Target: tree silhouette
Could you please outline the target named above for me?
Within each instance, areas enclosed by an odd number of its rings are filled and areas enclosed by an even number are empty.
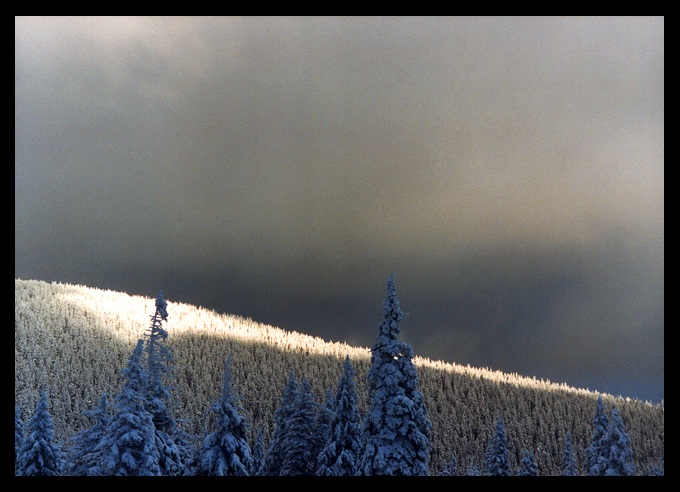
[[[648,467],[646,475],[651,476],[664,476],[664,458],[662,457],[657,463]]]
[[[465,475],[468,476],[480,476],[481,474],[479,469],[477,465],[475,464],[474,459],[471,459],[470,463],[467,468],[466,471]]]
[[[228,357],[225,364],[222,395],[221,400],[213,405],[213,410],[217,417],[216,430],[205,437],[203,444],[199,452],[198,465],[195,475],[204,476],[248,476],[253,465],[251,451],[247,438],[248,425],[244,417],[232,384],[232,378],[230,366],[232,357]]]
[[[573,449],[572,441],[570,432],[566,432],[565,441],[563,453],[563,462],[561,476],[580,476],[577,459]]]
[[[263,465],[266,451],[264,439],[261,427],[259,428],[252,449],[252,467],[249,475],[257,475],[262,466]]]
[[[591,443],[585,451],[585,470],[587,475],[592,476],[604,476],[606,467],[600,458],[604,452],[604,439],[607,433],[609,426],[609,420],[606,413],[603,402],[602,397],[598,396],[595,416],[592,421],[593,429],[591,439]]]
[[[181,475],[185,465],[184,460],[187,453],[187,449],[181,449],[173,438],[178,425],[172,414],[172,387],[165,384],[172,376],[174,369],[174,357],[172,351],[166,344],[168,334],[162,323],[168,319],[167,303],[161,290],[157,296],[155,303],[155,311],[151,318],[151,325],[147,333],[144,354],[146,358],[147,383],[147,408],[152,415],[154,424],[157,443],[156,445],[160,453],[159,463],[162,475]]]
[[[82,430],[73,437],[72,440],[67,468],[67,475],[84,476],[90,475],[90,470],[97,465],[95,449],[105,434],[107,426],[110,420],[109,410],[107,404],[107,399],[108,395],[104,394],[95,408],[84,412],[94,424],[90,427]]]
[[[524,450],[521,462],[521,465],[517,472],[517,476],[539,476],[538,465],[534,454],[532,451]]]
[[[635,475],[635,468],[630,441],[623,422],[620,416],[617,408],[613,408],[611,414],[610,424],[602,444],[602,452],[599,459],[599,469],[603,470],[603,475],[608,476],[631,476]]]
[[[148,411],[146,393],[147,385],[146,376],[141,363],[144,342],[140,338],[125,368],[121,371],[123,386],[113,405],[113,414],[99,443],[94,452],[97,465],[91,469],[91,474],[99,476],[161,476],[161,469],[159,465],[160,453],[158,449],[152,414]]]
[[[344,370],[339,380],[333,402],[333,412],[329,427],[329,437],[326,444],[319,457],[319,468],[316,475],[329,476],[351,476],[355,474],[358,459],[362,447],[361,422],[353,368],[349,356],[345,357]]]
[[[508,442],[504,422],[502,417],[498,417],[495,429],[495,433],[492,435],[488,445],[485,467],[485,475],[490,476],[508,476],[512,475],[512,469],[510,465]]]
[[[285,452],[284,445],[286,437],[288,424],[291,417],[295,411],[295,407],[297,402],[298,384],[292,371],[290,371],[288,380],[277,408],[274,414],[275,424],[274,432],[269,444],[263,465],[257,475],[272,476],[277,476],[280,474]]]
[[[448,465],[441,471],[440,476],[458,476],[457,461],[455,455],[455,454],[452,453]]]
[[[21,410],[19,405],[15,405],[15,475],[17,470],[17,465],[20,448],[25,436],[25,426],[21,417]]]
[[[283,455],[280,472],[281,476],[307,476],[315,474],[318,464],[318,457],[315,453],[317,448],[315,444],[318,409],[318,404],[315,399],[313,391],[308,380],[303,377],[296,395],[294,409],[288,419],[285,435],[282,447]]]
[[[394,275],[387,279],[387,296],[383,305],[384,321],[380,324],[378,338],[372,349],[371,364],[367,375],[369,386],[370,406],[363,425],[364,448],[358,464],[358,473],[367,476],[379,475],[400,476],[429,476],[430,438],[432,425],[429,419],[420,388],[417,370],[412,360],[413,352],[411,346],[397,339],[400,321],[404,319],[396,293]]]
[[[18,457],[16,461],[16,476],[57,476],[61,475],[64,462],[64,454],[59,443],[55,441],[54,423],[49,410],[49,404],[46,391],[42,390],[33,415],[28,424],[26,435],[20,447]]]

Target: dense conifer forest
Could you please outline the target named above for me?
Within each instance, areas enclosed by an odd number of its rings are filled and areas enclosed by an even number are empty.
[[[413,359],[431,426],[430,475],[440,475],[456,463],[460,474],[484,466],[490,440],[502,430],[510,468],[527,474],[562,475],[566,452],[571,454],[570,462],[582,470],[593,435],[595,414],[601,406],[629,436],[635,468],[640,475],[664,462],[664,405],[603,394],[529,377],[422,358],[416,354]],[[171,411],[185,436],[200,442],[215,423],[214,407],[220,399],[239,408],[245,418],[244,438],[253,450],[266,448],[275,434],[276,413],[291,377],[303,383],[320,407],[336,389],[351,360],[360,413],[363,417],[371,405],[366,384],[371,362],[371,350],[257,323],[250,320],[168,300],[164,326],[173,359]],[[15,402],[18,414],[26,424],[36,408],[47,405],[41,398],[48,398],[55,439],[66,446],[79,432],[93,424],[88,418],[104,396],[120,393],[122,371],[133,366],[135,346],[149,329],[149,320],[156,308],[153,297],[135,296],[76,285],[15,279]],[[365,327],[378,336],[379,318],[374,325]],[[225,399],[230,387],[239,399]]]

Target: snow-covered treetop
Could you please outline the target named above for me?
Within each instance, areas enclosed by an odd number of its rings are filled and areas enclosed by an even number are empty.
[[[167,310],[167,301],[165,301],[162,291],[159,291],[157,298],[155,303],[157,312],[161,317],[162,320],[167,321],[168,314],[166,308]]]
[[[399,332],[399,322],[405,318],[405,313],[401,312],[399,300],[397,298],[394,274],[391,274],[387,281],[387,295],[383,304],[383,312],[385,320],[380,324],[380,336],[384,336],[392,340],[396,339]]]

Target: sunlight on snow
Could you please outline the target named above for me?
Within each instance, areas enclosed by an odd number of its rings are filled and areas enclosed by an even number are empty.
[[[268,344],[284,351],[304,351],[308,354],[333,356],[343,359],[348,355],[354,359],[370,359],[370,348],[351,346],[343,342],[329,342],[320,338],[255,322],[251,319],[227,314],[220,314],[212,310],[182,303],[175,303],[167,299],[169,317],[165,327],[169,335],[198,334]],[[91,288],[86,286],[15,279],[17,293],[22,291],[19,287],[49,289],[55,299],[61,299],[71,314],[80,310],[88,317],[96,317],[99,323],[99,329],[106,330],[121,340],[132,345],[143,335],[155,310],[155,297],[136,296],[114,291]],[[486,368],[479,368],[441,361],[435,361],[415,355],[414,364],[452,373],[457,373],[507,384],[579,393],[591,395],[599,393],[584,389],[574,388],[562,383],[554,383],[548,380],[533,378]]]

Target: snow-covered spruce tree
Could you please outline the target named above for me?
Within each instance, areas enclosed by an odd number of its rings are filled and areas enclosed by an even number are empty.
[[[598,469],[602,470],[603,476],[634,476],[636,471],[632,451],[630,440],[617,408],[612,408],[610,423],[606,434],[603,439],[602,450],[598,460]]]
[[[33,415],[28,424],[25,437],[21,445],[16,463],[16,476],[61,476],[64,463],[64,454],[60,444],[53,439],[55,434],[53,419],[49,411],[49,404],[46,391],[42,390]]]
[[[284,450],[283,446],[286,436],[288,423],[295,410],[297,400],[298,384],[292,371],[290,371],[288,380],[277,408],[274,413],[275,427],[265,457],[263,465],[259,470],[258,475],[267,476],[279,476],[284,456]]]
[[[440,476],[457,476],[458,474],[457,465],[457,461],[455,456],[452,452],[448,465],[440,472]]]
[[[491,468],[492,466],[494,450],[494,433],[491,433],[487,438],[487,442],[483,459],[482,468],[485,472]]]
[[[286,424],[286,431],[282,446],[282,459],[280,471],[280,476],[314,476],[318,466],[318,455],[314,453],[317,449],[315,444],[316,436],[316,429],[319,407],[312,388],[308,380],[303,377],[296,396],[295,407]]]
[[[480,471],[473,458],[468,466],[465,475],[468,476],[479,476],[481,475]]]
[[[654,465],[648,467],[646,474],[648,476],[664,476],[664,457],[662,457],[659,461],[659,462]]]
[[[539,476],[538,465],[535,458],[535,455],[532,451],[524,450],[520,466],[517,472],[517,476]]]
[[[563,453],[562,469],[561,474],[563,476],[579,476],[580,474],[577,459],[573,449],[571,434],[570,432],[567,432],[565,436],[565,443]]]
[[[107,404],[107,399],[108,395],[105,393],[100,400],[94,409],[83,412],[92,422],[92,426],[82,430],[75,435],[72,439],[66,468],[64,474],[74,476],[86,476],[90,474],[90,470],[97,465],[94,450],[104,435],[108,424],[110,420],[109,410]]]
[[[252,447],[252,467],[250,471],[250,475],[257,475],[262,466],[263,465],[266,451],[263,433],[261,428],[258,428],[258,430],[254,443]]]
[[[147,408],[146,390],[147,386],[146,375],[142,366],[142,356],[144,341],[140,338],[126,366],[121,372],[123,382],[121,391],[116,397],[113,406],[113,413],[100,442],[96,447],[94,452],[97,465],[90,469],[90,475],[101,476],[161,476],[160,458],[152,415]]]
[[[18,457],[20,448],[25,436],[25,426],[21,417],[21,410],[19,405],[15,405],[15,473],[16,475]]]
[[[186,475],[190,470],[192,464],[195,464],[195,460],[197,459],[198,453],[195,443],[200,440],[200,436],[194,436],[188,433],[179,423],[173,434],[172,438],[176,447],[179,452],[179,461],[183,464],[183,468],[180,472],[180,475]]]
[[[199,452],[198,467],[193,474],[199,476],[248,476],[253,465],[251,450],[247,440],[248,425],[246,419],[242,414],[242,409],[232,383],[231,364],[231,356],[226,358],[221,400],[213,405],[213,410],[217,417],[216,430],[205,437],[203,444]]]
[[[184,460],[188,454],[187,450],[180,447],[173,437],[178,425],[172,414],[172,387],[166,384],[173,375],[174,367],[174,357],[172,351],[166,344],[168,334],[162,323],[168,319],[167,303],[161,290],[157,296],[155,303],[155,311],[151,318],[151,325],[146,335],[144,355],[148,382],[147,389],[147,408],[152,415],[154,424],[157,441],[156,445],[160,453],[159,463],[162,475],[180,475],[185,467]]]
[[[502,417],[498,417],[496,424],[495,431],[489,442],[485,460],[485,476],[512,476],[512,468],[510,464],[508,442],[504,422]]]
[[[325,448],[329,438],[330,427],[330,423],[333,417],[334,411],[333,409],[334,405],[333,401],[334,401],[333,391],[329,388],[326,393],[326,397],[324,403],[318,406],[317,421],[315,428],[314,450],[313,451],[314,455],[319,463],[320,454]]]
[[[607,431],[609,427],[609,420],[606,413],[603,402],[602,397],[598,396],[596,412],[592,422],[593,427],[593,431],[591,439],[591,443],[585,451],[585,474],[589,476],[600,476],[604,475],[604,468],[602,467],[599,459],[603,452],[602,448]]]
[[[333,412],[328,431],[328,439],[324,448],[319,456],[319,467],[316,475],[325,476],[351,476],[355,474],[357,461],[362,449],[361,420],[358,404],[354,371],[349,356],[345,357],[344,370],[339,380],[333,402]]]
[[[363,433],[364,447],[358,463],[357,474],[367,476],[381,475],[394,476],[429,476],[430,438],[432,427],[419,386],[418,372],[412,360],[413,352],[409,345],[397,339],[400,321],[405,318],[397,298],[394,278],[392,274],[387,281],[387,296],[383,305],[384,321],[380,324],[378,338],[372,349],[371,363],[367,376],[370,401],[370,407],[363,423]]]

